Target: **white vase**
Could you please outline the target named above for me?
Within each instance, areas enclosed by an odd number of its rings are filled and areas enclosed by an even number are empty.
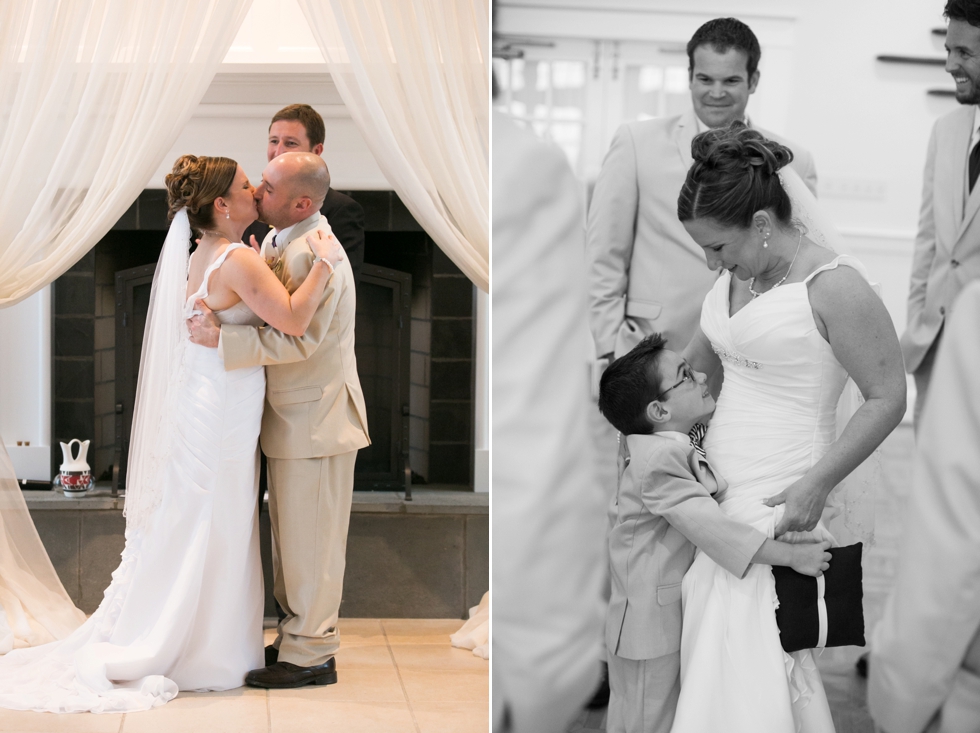
[[[63,455],[63,462],[60,467],[61,486],[66,497],[76,497],[83,496],[93,485],[90,468],[87,462],[87,452],[90,442],[74,439],[66,443],[60,443]],[[77,443],[79,447],[76,455],[72,455],[72,445]]]

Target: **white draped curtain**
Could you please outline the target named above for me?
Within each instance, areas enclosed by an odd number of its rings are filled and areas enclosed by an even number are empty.
[[[12,306],[59,277],[97,243],[135,200],[172,145],[205,92],[239,29],[252,0],[0,0],[0,308]],[[5,449],[0,439],[0,654],[13,646],[33,645],[65,636],[84,620],[84,615],[74,607],[53,568],[34,527]]]
[[[422,227],[473,283],[487,292],[489,279],[489,0],[299,0],[343,101],[390,184]]]
[[[0,3],[0,308],[18,303],[61,275],[100,240],[138,196],[198,104],[237,33],[252,0],[17,0]]]

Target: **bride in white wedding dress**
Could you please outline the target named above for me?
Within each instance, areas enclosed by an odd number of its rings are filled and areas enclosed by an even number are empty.
[[[793,158],[790,150],[743,126],[701,134],[693,143],[693,163],[679,198],[678,216],[705,253],[708,267],[722,273],[704,301],[699,330],[684,354],[695,369],[709,373],[724,369],[724,383],[704,442],[709,460],[730,485],[719,503],[726,513],[772,536],[788,531],[801,542],[829,536],[820,518],[830,492],[874,451],[904,415],[906,386],[897,334],[860,261],[819,245],[792,219],[793,205],[778,171]],[[775,583],[769,566],[754,566],[739,580],[700,552],[684,579],[680,697],[672,730],[680,733],[712,731],[781,733],[834,731],[830,710],[811,650],[787,654],[782,650],[775,618]],[[849,376],[865,398],[838,437],[838,402]]]
[[[85,623],[64,640],[11,652],[0,660],[0,707],[56,712],[115,712],[143,710],[169,701],[181,690],[223,690],[241,686],[247,671],[264,665],[262,623],[264,599],[259,550],[257,483],[257,445],[265,392],[263,367],[225,371],[218,351],[189,344],[183,323],[199,298],[225,323],[263,323],[298,336],[306,330],[342,250],[334,236],[307,239],[321,263],[291,296],[253,249],[240,242],[243,231],[257,216],[253,189],[241,168],[232,159],[182,156],[166,179],[173,222],[156,270],[145,336],[131,446],[126,508],[126,545],[101,605]],[[318,208],[327,189],[314,173],[304,184],[313,192],[296,192]],[[195,253],[188,257],[192,229],[201,236]]]

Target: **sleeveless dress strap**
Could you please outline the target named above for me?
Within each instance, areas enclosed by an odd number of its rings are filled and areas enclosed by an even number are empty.
[[[841,263],[851,267],[859,272],[865,279],[870,281],[868,274],[861,262],[851,255],[847,254],[838,254],[832,261],[816,269],[807,276],[802,282],[806,284],[819,273],[827,270],[836,269]]]
[[[230,244],[208,267],[205,271],[201,285],[195,293],[188,297],[188,302],[206,299],[209,293],[209,284],[210,276],[223,264],[229,253],[236,249],[247,247],[244,243],[239,242]]]

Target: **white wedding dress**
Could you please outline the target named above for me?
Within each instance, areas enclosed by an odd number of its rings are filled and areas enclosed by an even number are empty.
[[[863,266],[851,256],[841,255],[813,272],[804,282],[785,284],[763,294],[729,317],[731,274],[725,271],[705,298],[700,325],[724,366],[724,384],[704,442],[709,461],[730,485],[719,503],[726,514],[752,525],[770,537],[783,507],[769,508],[761,502],[803,477],[837,438],[837,403],[848,376],[817,329],[809,302],[807,282],[819,273],[842,265],[854,267],[867,279]],[[683,619],[681,653],[681,692],[672,733],[715,731],[754,733],[833,732],[834,728],[823,686],[810,650],[786,654],[781,647],[775,617],[775,582],[769,565],[752,565],[743,579],[736,578],[700,552],[683,580]],[[827,536],[821,524],[816,535]]]
[[[247,671],[264,666],[262,621],[264,600],[259,545],[257,485],[257,444],[264,401],[265,378],[262,366],[226,371],[216,349],[187,344],[187,377],[177,396],[177,427],[171,454],[163,466],[162,503],[144,529],[127,530],[126,545],[100,607],[82,626],[63,640],[32,648],[15,650],[0,659],[0,707],[53,712],[120,712],[142,710],[166,703],[181,690],[223,690],[242,686]],[[259,325],[260,321],[243,302],[216,314],[223,323]],[[237,244],[231,246],[207,269],[201,289],[187,300],[188,308],[207,295],[208,278]]]

